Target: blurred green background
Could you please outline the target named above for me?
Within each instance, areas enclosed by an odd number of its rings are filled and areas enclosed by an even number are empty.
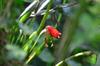
[[[100,66],[100,20],[100,1],[98,0],[0,0],[0,66]],[[47,25],[50,25],[54,27],[60,32],[62,33],[61,36],[61,38],[54,38],[51,36],[42,32]],[[31,7],[28,5],[36,1],[36,3],[35,5]],[[24,12],[25,12],[24,15],[20,15]],[[47,45],[48,45],[48,47],[44,46]],[[28,11],[29,6],[30,8]],[[40,12],[39,10],[40,8]],[[26,13],[25,11],[26,9]]]

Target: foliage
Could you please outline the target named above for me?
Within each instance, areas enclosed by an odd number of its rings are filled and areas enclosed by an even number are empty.
[[[30,66],[28,65],[35,66],[98,66],[100,65],[99,60],[100,62],[100,45],[99,47],[100,39],[100,6],[100,1],[98,0],[7,0],[0,0],[0,66]]]

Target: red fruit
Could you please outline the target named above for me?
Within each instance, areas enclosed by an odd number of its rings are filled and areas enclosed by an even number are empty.
[[[48,25],[49,26],[46,26],[47,31],[52,37],[56,38],[60,38],[61,34],[57,29],[52,26]]]

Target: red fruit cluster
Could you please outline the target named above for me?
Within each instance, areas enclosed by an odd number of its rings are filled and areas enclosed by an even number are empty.
[[[60,38],[61,34],[57,29],[52,26],[48,25],[49,26],[46,26],[47,31],[52,37],[56,38]]]

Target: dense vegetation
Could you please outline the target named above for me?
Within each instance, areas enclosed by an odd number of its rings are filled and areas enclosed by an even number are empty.
[[[100,19],[100,0],[0,0],[0,66],[100,66]]]

